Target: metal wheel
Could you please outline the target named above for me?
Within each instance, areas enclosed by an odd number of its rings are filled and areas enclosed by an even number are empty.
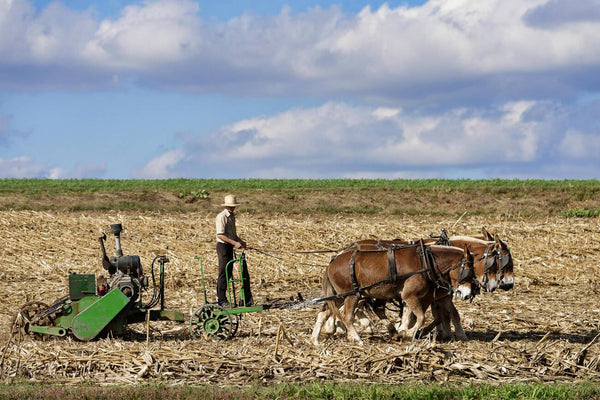
[[[228,311],[216,304],[207,304],[202,307],[192,315],[190,322],[190,332],[195,337],[201,337],[203,334],[212,336],[224,340],[233,337],[237,331],[239,323],[239,317],[230,315]]]
[[[48,315],[44,315],[44,313],[49,307],[45,303],[37,301],[33,301],[27,303],[22,306],[16,317],[13,333],[17,333],[20,331],[25,334],[30,334],[35,337],[43,337],[43,335],[28,332],[30,324],[45,326],[52,326],[54,323],[53,319]]]

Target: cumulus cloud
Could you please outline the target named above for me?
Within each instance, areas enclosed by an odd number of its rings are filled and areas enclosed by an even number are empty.
[[[600,149],[600,131],[592,127],[587,134],[557,128],[577,112],[577,107],[560,104],[552,105],[561,112],[543,116],[536,108],[547,109],[550,105],[531,102],[517,102],[507,103],[494,109],[455,109],[439,114],[424,115],[399,109],[358,106],[331,102],[315,108],[294,109],[269,117],[254,118],[240,121],[217,130],[212,135],[189,138],[183,148],[170,151],[148,163],[142,176],[158,178],[187,176],[192,177],[237,177],[276,178],[287,177],[310,178],[343,177],[369,178],[380,177],[406,178],[425,177],[455,178],[460,177],[516,177],[520,170],[525,170],[533,177],[544,169],[562,162],[567,167],[576,159],[578,163],[594,164]],[[590,112],[600,112],[600,103],[592,102],[596,107],[588,107]],[[588,177],[599,171],[599,167],[594,167],[584,177]],[[573,171],[574,165],[561,173],[566,175]]]
[[[159,155],[133,174],[141,178],[196,177],[463,177],[509,177],[570,174],[583,177],[598,175],[599,102],[585,99],[600,91],[600,16],[598,0],[480,0],[430,0],[418,7],[384,5],[375,9],[367,6],[357,13],[347,13],[339,6],[317,7],[298,13],[285,6],[278,15],[265,16],[249,12],[221,21],[204,16],[196,0],[147,0],[125,7],[116,18],[99,20],[90,12],[77,12],[57,1],[38,11],[30,1],[0,1],[0,90],[21,91],[94,89],[129,85],[260,99],[276,96],[307,99],[324,105],[292,109],[278,114],[245,119],[219,128],[210,134],[186,139],[186,146]],[[25,157],[0,161],[8,176],[83,177],[105,175],[106,164],[82,164],[69,170],[61,167],[38,165]],[[8,146],[17,133],[9,129],[9,118],[0,116],[0,146]]]
[[[106,167],[105,163],[94,164],[90,163],[78,164],[71,170],[34,161],[30,156],[20,156],[9,159],[4,159],[0,158],[0,178],[29,178],[52,179],[62,179],[73,178],[77,179],[90,178],[100,178],[104,176],[106,172]]]
[[[0,158],[0,171],[2,171],[2,178],[49,178],[51,174],[51,169],[46,165],[34,162],[28,156],[23,156],[5,160],[5,159]]]
[[[141,6],[133,5],[125,7],[120,18],[114,21],[106,20],[102,21],[93,36],[85,46],[82,56],[92,62],[103,64],[117,69],[121,68],[142,71],[148,68],[156,68],[162,64],[172,64],[185,61],[187,55],[197,53],[202,39],[199,29],[200,19],[196,16],[199,8],[196,3],[189,1],[164,0],[147,2]]]
[[[571,23],[575,23],[596,22],[600,21],[600,0],[580,0],[576,1],[554,0],[550,0],[538,6],[531,9],[524,14],[524,20],[529,24],[536,27],[551,28]]]
[[[376,10],[366,6],[359,14],[344,13],[340,7],[310,9],[300,14],[286,7],[275,17],[246,13],[225,21],[210,20],[201,14],[197,2],[190,0],[150,0],[125,7],[118,18],[97,21],[88,13],[75,12],[56,2],[36,14],[28,2],[3,2],[0,6],[0,49],[3,55],[0,67],[1,86],[23,88],[41,84],[40,79],[66,88],[118,84],[123,76],[132,76],[148,85],[202,91],[221,91],[241,95],[359,95],[417,104],[434,99],[441,102],[506,101],[521,100],[525,92],[529,98],[542,98],[550,93],[568,97],[575,88],[590,87],[587,78],[600,64],[600,21],[595,14],[597,0],[578,2],[551,0],[501,0],[463,1],[431,0],[419,7],[390,7],[385,4]]]
[[[175,150],[171,150],[155,158],[148,163],[146,165],[141,171],[133,173],[139,178],[154,179],[177,177],[178,173],[175,171],[178,164],[182,162],[186,156],[186,152],[182,149],[177,149]]]

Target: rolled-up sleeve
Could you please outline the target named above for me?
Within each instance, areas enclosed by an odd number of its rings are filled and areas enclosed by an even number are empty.
[[[221,213],[217,215],[216,220],[216,234],[218,235],[227,233],[226,232],[226,216],[222,213]]]

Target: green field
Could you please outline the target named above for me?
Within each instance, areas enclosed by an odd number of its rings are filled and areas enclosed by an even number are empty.
[[[214,210],[226,193],[236,193],[244,204],[242,211],[252,213],[284,212],[294,214],[352,214],[417,215],[422,214],[459,216],[466,212],[476,215],[513,215],[517,213],[522,216],[559,215],[570,217],[594,217],[600,215],[600,181],[596,180],[457,180],[425,179],[421,180],[345,179],[308,180],[304,179],[190,179],[134,180],[69,179],[65,180],[32,179],[1,179],[0,184],[0,210],[42,210],[73,211],[100,210],[193,212]]]
[[[429,400],[478,399],[495,400],[528,399],[587,400],[600,399],[600,384],[587,383],[565,384],[467,385],[461,386],[451,385],[445,386],[437,384],[429,385],[383,385],[361,384],[321,384],[317,383],[300,385],[286,384],[268,387],[257,386],[246,388],[221,388],[213,386],[124,386],[102,387],[74,386],[31,385],[0,386],[0,399],[34,399],[71,400],[88,399],[155,400],[174,399],[183,400],[202,399],[206,400],[289,399],[374,400],[402,399],[411,400]]]
[[[147,180],[75,179],[56,180],[44,179],[0,179],[0,193],[9,193],[24,192],[35,193],[39,191],[46,191],[54,193],[80,193],[149,190],[190,192],[198,189],[213,190],[230,190],[263,189],[269,190],[294,189],[370,188],[396,190],[435,189],[475,189],[480,188],[490,190],[501,188],[516,190],[520,189],[553,190],[563,191],[584,188],[588,190],[600,191],[600,180],[516,180],[496,179],[482,180],[460,179],[420,179],[416,180],[402,179],[389,180],[385,179],[182,179]]]

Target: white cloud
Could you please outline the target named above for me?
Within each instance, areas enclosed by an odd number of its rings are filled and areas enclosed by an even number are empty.
[[[538,163],[549,150],[541,143],[547,126],[539,121],[527,120],[526,113],[536,104],[529,102],[508,103],[497,108],[496,112],[455,110],[436,115],[411,114],[405,111],[381,112],[381,108],[330,102],[315,108],[294,109],[269,117],[248,119],[223,127],[213,134],[190,141],[180,150],[172,150],[153,160],[144,169],[143,176],[156,178],[182,176],[228,177],[233,176],[273,178],[278,177],[383,177],[446,176],[445,170],[460,171],[473,171],[479,176],[482,169],[493,169],[512,164]]]
[[[52,174],[47,166],[33,162],[27,155],[6,160],[0,158],[0,169],[2,178],[47,178]]]
[[[91,14],[72,11],[59,3],[53,3],[36,15],[28,2],[3,2],[0,6],[0,49],[3,55],[0,69],[15,68],[8,81],[0,84],[27,87],[38,82],[26,74],[17,75],[17,65],[51,73],[56,86],[77,83],[115,85],[114,77],[130,73],[149,84],[196,90],[217,90],[246,95],[305,94],[329,96],[342,94],[408,100],[416,102],[433,99],[457,102],[464,98],[519,100],[525,95],[534,98],[554,93],[564,94],[571,88],[586,87],[586,75],[600,65],[600,18],[587,18],[581,23],[579,8],[566,16],[564,22],[541,29],[524,17],[540,12],[550,0],[431,0],[419,7],[366,7],[358,14],[344,14],[338,6],[327,9],[315,8],[301,14],[283,8],[280,14],[268,17],[247,13],[223,22],[203,18],[195,0],[149,0],[140,4],[125,7],[117,19],[93,20]],[[552,19],[560,19],[560,13],[553,12]],[[553,0],[550,9],[559,9]]]
[[[178,163],[182,162],[186,155],[185,151],[182,149],[177,149],[175,150],[171,150],[152,160],[144,167],[142,171],[136,173],[137,177],[142,178],[155,179],[176,177],[178,176],[174,169]]]
[[[116,21],[103,20],[94,35],[87,44],[83,52],[83,56],[92,62],[103,63],[111,67],[131,69],[141,71],[158,67],[165,63],[171,64],[183,61],[186,55],[198,52],[198,43],[202,40],[198,28],[200,21],[196,14],[199,8],[195,2],[174,0],[144,2],[142,6],[134,5],[127,6],[123,11],[121,17]]]
[[[587,134],[573,130],[568,130],[558,146],[560,154],[567,158],[574,160],[584,160],[592,158],[600,161],[600,134],[596,133],[595,135]]]
[[[67,170],[62,167],[52,166],[34,161],[30,156],[20,156],[9,159],[4,159],[0,158],[0,178],[37,178],[58,179],[75,178],[79,179],[84,178],[97,178],[105,176],[105,163],[96,164],[88,163],[76,165],[73,170]]]

